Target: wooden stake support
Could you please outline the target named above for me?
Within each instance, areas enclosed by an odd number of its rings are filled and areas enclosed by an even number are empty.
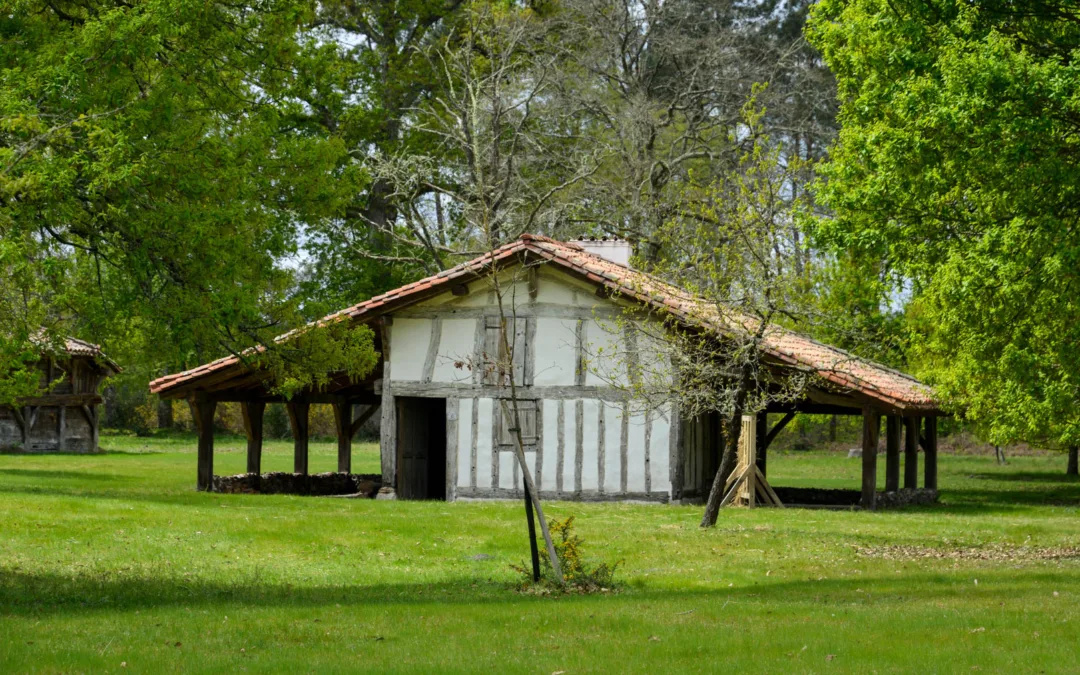
[[[737,466],[725,485],[725,495],[720,506],[733,505],[744,505],[752,508],[756,506],[759,500],[763,504],[783,508],[783,504],[767,481],[757,462],[757,421],[755,416],[743,416]]]

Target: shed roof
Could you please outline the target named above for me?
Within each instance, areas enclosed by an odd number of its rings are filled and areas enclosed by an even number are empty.
[[[344,320],[366,322],[390,311],[445,291],[455,285],[476,278],[489,270],[491,265],[506,266],[531,257],[551,263],[575,276],[621,296],[631,298],[648,306],[674,315],[686,323],[721,332],[739,328],[730,315],[721,316],[702,299],[645,273],[607,260],[587,252],[580,246],[538,235],[524,234],[519,238],[477,258],[331,314],[317,323]],[[855,393],[895,410],[917,412],[936,412],[938,407],[930,388],[911,376],[871,360],[862,358],[777,325],[771,325],[764,335],[765,352],[779,362],[814,372],[839,390]],[[167,375],[150,383],[151,392],[161,394],[219,372],[242,366],[239,357],[229,356],[180,373]]]
[[[122,368],[104,353],[99,345],[73,337],[67,336],[64,340],[62,352],[70,356],[79,356],[91,358],[101,365],[117,373],[122,372]],[[51,351],[51,347],[43,335],[39,334],[31,337],[31,341],[43,348]]]

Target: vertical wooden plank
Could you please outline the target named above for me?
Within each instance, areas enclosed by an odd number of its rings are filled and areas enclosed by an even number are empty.
[[[432,326],[429,341],[428,350],[426,354],[421,377],[422,382],[427,383],[432,382],[434,369],[435,368],[439,345],[441,340],[442,325],[442,319],[436,316],[432,321]]]
[[[471,437],[470,442],[471,465],[470,482],[470,486],[474,491],[477,487],[477,463],[478,441],[479,400],[475,396],[472,400]]]
[[[904,418],[905,435],[904,444],[904,489],[916,489],[918,481],[918,435],[919,421],[918,417],[909,416]]]
[[[60,405],[58,408],[58,426],[57,430],[58,436],[57,446],[59,452],[64,452],[66,448],[66,406]]]
[[[351,473],[352,428],[353,406],[352,402],[346,399],[340,399],[332,403],[337,437],[337,471],[341,473]]]
[[[606,454],[605,401],[599,399],[598,404],[598,437],[597,441],[598,481],[598,490],[600,494],[605,494],[606,462]]]
[[[309,413],[310,403],[301,401],[291,401],[286,404],[294,440],[294,474],[308,475],[309,457]]]
[[[651,479],[651,443],[653,416],[653,411],[651,407],[647,407],[645,411],[644,448],[645,486],[645,492],[650,495],[652,490]]]
[[[926,445],[924,449],[924,460],[925,464],[924,483],[924,488],[936,490],[938,486],[938,469],[937,465],[938,453],[937,442],[938,438],[936,417],[925,417],[925,435]]]
[[[261,458],[263,442],[263,420],[266,403],[261,401],[249,401],[241,403],[241,409],[247,442],[247,473],[261,474]]]
[[[888,415],[886,421],[886,478],[885,491],[894,492],[899,489],[900,457],[900,438],[901,430],[900,417],[893,415]]]
[[[768,414],[763,411],[756,414],[755,419],[756,466],[758,467],[763,475],[767,476],[767,440],[769,431],[768,420]]]
[[[575,327],[575,360],[576,364],[575,371],[575,385],[580,387],[585,385],[586,379],[586,371],[587,367],[585,351],[585,324],[584,320],[578,320]]]
[[[872,407],[865,407],[863,411],[862,450],[862,476],[861,503],[862,507],[873,510],[876,506],[876,466],[878,439],[880,423],[878,414]]]
[[[446,398],[445,414],[446,418],[446,484],[445,493],[447,501],[455,501],[458,482],[458,456],[459,448],[458,437],[459,411],[460,407],[458,398]]]
[[[620,436],[620,491],[625,494],[628,490],[629,427],[629,403],[623,402],[621,410],[622,414]]]
[[[557,439],[556,472],[556,491],[560,496],[564,491],[565,449],[565,400],[561,399],[557,401]]]
[[[535,348],[537,324],[537,320],[534,316],[520,321],[524,321],[526,325],[524,351],[524,359],[523,378],[520,384],[523,386],[529,387],[534,384],[535,363]],[[541,489],[537,485],[537,490]]]
[[[391,365],[390,361],[391,345],[392,317],[382,317],[379,324],[382,346],[382,361],[383,365],[382,382],[380,433],[380,445],[382,484],[386,486],[396,486],[397,430],[397,408],[395,404],[391,386]]]
[[[683,473],[682,440],[683,426],[677,402],[672,402],[670,415],[669,436],[669,472],[671,483],[671,502],[681,499],[683,487]]]
[[[198,445],[197,491],[208,491],[212,490],[213,468],[213,420],[216,407],[216,403],[211,401],[200,401],[188,400],[197,431]]]
[[[576,495],[580,496],[582,488],[583,449],[584,439],[584,403],[582,399],[575,400],[575,449],[574,490]]]

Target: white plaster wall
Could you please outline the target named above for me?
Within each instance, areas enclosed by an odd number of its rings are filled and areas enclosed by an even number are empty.
[[[605,424],[604,435],[605,439],[604,474],[604,491],[610,493],[621,492],[621,468],[622,464],[621,453],[622,412],[621,404],[602,403]]]
[[[586,386],[603,386],[610,383],[625,384],[627,368],[625,350],[622,344],[622,337],[618,332],[618,328],[613,322],[601,322],[591,319],[585,322],[585,348],[587,363]]]
[[[516,462],[515,453],[508,451],[498,451],[499,465],[499,483],[498,487],[506,489],[515,489],[514,472],[514,466]]]
[[[443,383],[471,382],[473,372],[467,367],[457,368],[454,363],[461,362],[468,363],[474,354],[477,321],[473,319],[444,319],[441,323],[441,336],[434,367],[432,381]],[[391,374],[395,373],[392,365]]]
[[[653,413],[652,428],[650,442],[650,457],[651,487],[653,492],[666,491],[671,492],[670,469],[670,408],[665,406]]]
[[[582,412],[583,418],[583,444],[581,482],[582,490],[595,490],[599,489],[598,460],[598,449],[600,401],[593,399],[584,399]]]
[[[633,412],[630,416],[628,425],[627,480],[627,490],[631,492],[644,492],[646,487],[645,445],[646,417],[644,413]]]
[[[417,381],[421,379],[431,337],[432,323],[431,319],[418,319],[396,318],[391,327],[391,379],[397,381]]]
[[[477,488],[492,488],[491,482],[492,462],[492,435],[491,431],[493,422],[493,400],[489,398],[482,398],[477,401],[478,410],[477,429],[478,427],[477,442]]]
[[[473,400],[468,398],[459,400],[458,413],[457,472],[457,486],[466,488],[470,487],[471,473],[471,460],[472,448],[471,444]]]
[[[542,402],[542,419],[543,423],[542,436],[543,457],[540,475],[540,481],[539,490],[544,491],[554,491],[557,487],[557,473],[559,421],[558,416],[560,401],[548,399]]]
[[[537,298],[537,302],[543,303],[565,305],[575,305],[575,288],[554,276],[542,273],[539,279]]]
[[[564,403],[564,417],[565,421],[564,432],[564,454],[563,477],[563,492],[572,492],[575,488],[576,442],[576,430],[577,420],[576,401],[567,399]]]
[[[535,358],[533,383],[538,386],[575,385],[576,369],[576,320],[539,317],[536,322],[537,326],[535,334],[534,350]]]

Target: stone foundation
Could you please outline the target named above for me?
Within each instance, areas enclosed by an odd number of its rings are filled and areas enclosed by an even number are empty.
[[[285,472],[268,472],[260,475],[251,473],[228,476],[213,476],[212,492],[235,494],[297,494],[315,496],[332,496],[353,495],[366,498],[374,498],[382,486],[380,474],[351,474],[330,472],[305,475]]]
[[[782,503],[786,505],[827,506],[852,507],[859,506],[862,494],[856,490],[782,487],[773,487]],[[893,492],[877,492],[877,509],[933,504],[939,499],[937,490],[919,488],[917,489],[903,489]]]

